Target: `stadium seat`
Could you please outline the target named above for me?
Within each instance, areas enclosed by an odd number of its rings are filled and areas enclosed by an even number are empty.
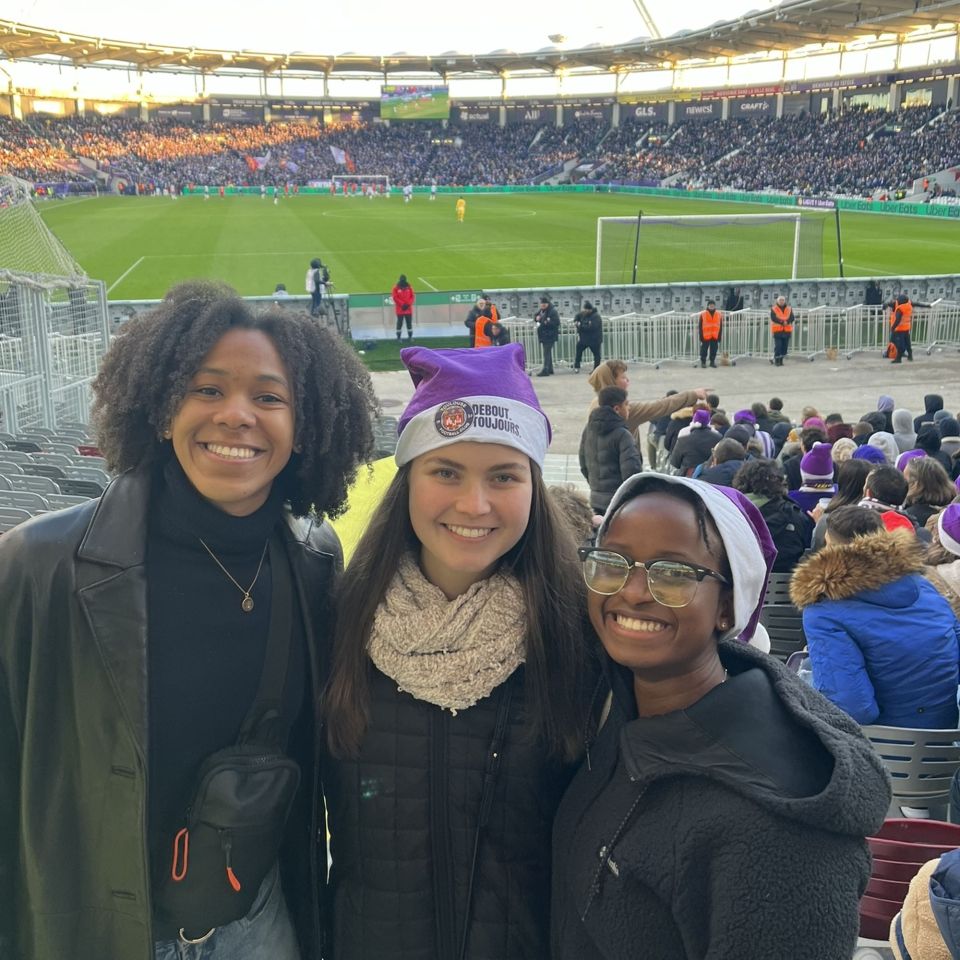
[[[0,475],[8,476],[13,475],[23,475],[24,472],[21,464],[12,462],[5,459],[0,459]],[[7,450],[3,453],[6,454]]]
[[[28,491],[40,494],[62,492],[57,482],[47,477],[28,475],[12,475],[8,474],[7,478],[13,491]]]
[[[78,456],[78,445],[71,443],[52,441],[46,445],[46,452],[61,454],[70,457]]]
[[[4,451],[0,461],[8,463],[15,463],[20,464],[33,462],[31,455],[22,451],[10,449]]]
[[[34,492],[12,490],[14,491],[0,491],[0,507],[7,508],[14,508],[28,511],[32,514],[47,511],[49,502],[41,495]]]
[[[63,468],[52,464],[40,462],[33,462],[28,464],[26,463],[22,465],[24,474],[36,476],[47,477],[56,481],[63,479],[66,475]]]
[[[42,463],[62,467],[69,466],[73,462],[70,457],[63,454],[44,452],[32,454],[34,463]]]
[[[0,473],[0,491],[8,491],[12,489],[9,481],[6,476]]]
[[[67,495],[91,498],[102,496],[104,486],[91,480],[68,478],[59,482],[60,492]]]
[[[934,730],[869,725],[863,727],[864,734],[873,744],[890,776],[893,790],[890,816],[908,816],[903,811],[903,807],[926,811],[918,816],[934,819],[948,819],[950,789],[954,774],[960,767],[960,729]]]
[[[89,502],[91,497],[60,494],[51,494],[44,495],[47,502],[51,510],[55,510],[67,508]]]
[[[771,645],[770,651],[772,655],[785,662],[792,653],[802,650],[806,644],[802,623],[802,614],[792,603],[789,595],[790,573],[771,573],[769,579],[760,618],[769,636]]]
[[[21,523],[31,518],[31,513],[25,510],[11,507],[6,507],[0,506],[0,534],[8,532]]]
[[[22,439],[19,437],[15,437],[10,440],[6,441],[9,449],[28,453],[41,452],[41,446],[36,440]]]
[[[66,477],[75,480],[86,480],[96,482],[104,488],[110,479],[109,475],[103,470],[97,467],[76,466],[72,464],[64,470]]]

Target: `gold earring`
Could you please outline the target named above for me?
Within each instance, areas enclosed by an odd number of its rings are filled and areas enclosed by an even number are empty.
[[[724,619],[720,621],[720,628],[725,630],[729,627],[728,621]]]
[[[162,434],[162,438],[169,441],[172,437],[172,432],[169,428],[164,430]]]

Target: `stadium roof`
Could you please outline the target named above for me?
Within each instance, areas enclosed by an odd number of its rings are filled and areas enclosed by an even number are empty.
[[[639,38],[624,44],[607,45],[593,44],[576,50],[553,46],[530,52],[499,50],[483,54],[453,51],[429,55],[399,53],[394,55],[275,53],[246,50],[221,50],[131,42],[76,34],[0,20],[0,52],[11,60],[42,57],[62,57],[79,66],[114,62],[146,69],[175,69],[210,72],[239,69],[270,73],[282,69],[295,72],[391,74],[432,73],[443,76],[540,70],[548,73],[579,68],[619,70],[695,60],[732,57],[763,51],[786,51],[818,44],[844,42],[886,34],[900,35],[939,24],[960,24],[960,0],[790,0],[770,9],[752,12],[693,31],[683,31],[662,39]]]

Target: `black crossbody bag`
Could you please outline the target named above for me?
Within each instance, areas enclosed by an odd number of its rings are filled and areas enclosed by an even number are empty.
[[[275,537],[269,544],[272,582],[272,596],[268,637],[258,691],[241,727],[238,742],[209,756],[198,769],[193,795],[182,824],[172,839],[170,860],[163,865],[163,873],[154,886],[154,913],[161,925],[180,930],[183,937],[194,938],[248,915],[265,877],[277,860],[285,827],[301,775],[299,765],[282,751],[286,733],[281,729],[281,708],[291,645],[293,595],[290,570],[284,550]]]

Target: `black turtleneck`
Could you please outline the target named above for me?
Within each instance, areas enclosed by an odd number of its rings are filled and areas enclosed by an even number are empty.
[[[149,768],[149,843],[154,875],[168,868],[173,837],[183,820],[200,763],[211,754],[236,742],[239,730],[257,692],[269,629],[272,583],[269,550],[251,594],[255,608],[248,613],[241,610],[242,594],[199,543],[201,537],[233,577],[246,589],[254,579],[266,541],[277,532],[283,513],[282,496],[274,489],[264,506],[244,518],[228,515],[200,497],[173,457],[156,477],[151,505],[146,566],[148,594]],[[283,711],[290,726],[299,713],[306,689],[306,661],[300,616],[294,611],[294,624]]]

